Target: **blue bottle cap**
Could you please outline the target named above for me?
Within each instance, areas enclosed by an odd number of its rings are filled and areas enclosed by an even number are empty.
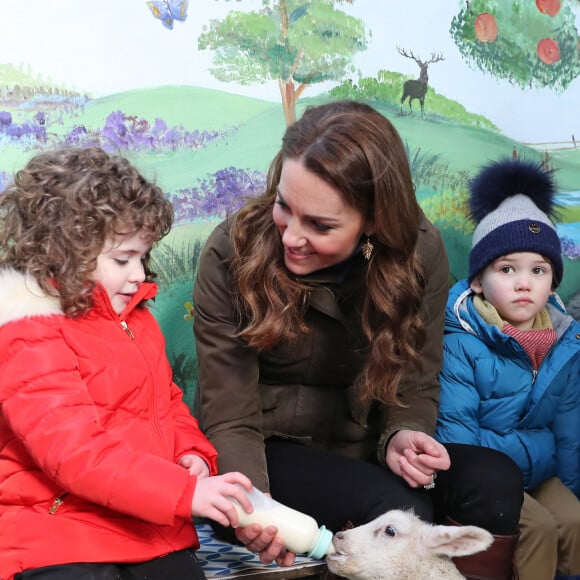
[[[329,546],[332,541],[333,533],[329,530],[323,525],[320,528],[320,532],[316,543],[308,555],[312,557],[321,559],[325,557]]]

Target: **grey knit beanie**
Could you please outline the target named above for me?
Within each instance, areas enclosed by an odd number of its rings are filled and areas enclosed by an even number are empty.
[[[472,217],[477,224],[473,235],[468,277],[470,281],[498,257],[515,252],[535,252],[550,260],[554,269],[554,287],[560,283],[563,275],[563,269],[561,244],[554,224],[549,215],[554,212],[553,201],[555,187],[552,174],[544,170],[540,165],[518,160],[509,160],[494,162],[483,168],[470,184],[470,209]]]

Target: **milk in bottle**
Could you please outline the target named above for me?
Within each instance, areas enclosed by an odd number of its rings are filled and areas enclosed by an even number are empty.
[[[266,495],[254,487],[250,494],[244,489],[254,509],[253,513],[247,514],[236,500],[232,500],[238,514],[240,527],[244,527],[256,522],[264,527],[268,525],[274,525],[278,530],[278,536],[282,538],[287,549],[298,554],[307,553],[310,557],[323,558],[335,551],[332,542],[333,533],[324,526],[319,526],[314,518],[280,503]]]

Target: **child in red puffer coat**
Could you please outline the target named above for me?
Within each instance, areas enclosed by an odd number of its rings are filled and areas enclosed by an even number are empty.
[[[15,579],[190,579],[205,578],[193,551],[199,546],[192,516],[208,517],[224,525],[237,526],[238,518],[229,497],[237,499],[247,510],[252,508],[239,485],[251,490],[251,482],[239,472],[217,476],[216,451],[202,433],[172,379],[161,331],[145,303],[157,293],[149,266],[151,246],[169,231],[173,216],[172,207],[159,188],[145,180],[128,161],[94,148],[47,152],[33,158],[0,197],[0,578]]]

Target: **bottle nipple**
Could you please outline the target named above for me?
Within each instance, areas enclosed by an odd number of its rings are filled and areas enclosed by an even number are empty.
[[[320,533],[316,543],[308,555],[315,558],[322,559],[327,555],[336,552],[332,543],[333,533],[329,530],[323,525],[320,528]]]

